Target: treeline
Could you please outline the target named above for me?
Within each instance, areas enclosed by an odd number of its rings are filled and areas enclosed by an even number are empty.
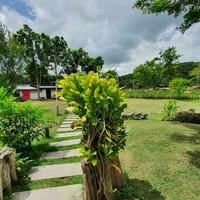
[[[174,79],[180,78],[190,80],[193,85],[199,85],[200,69],[200,63],[198,62],[188,62],[180,63],[178,58],[182,57],[177,53],[177,51],[175,47],[171,47],[162,52],[160,52],[159,57],[154,58],[150,61],[146,61],[145,63],[140,65],[133,70],[133,73],[129,74],[119,77],[119,83],[121,87],[139,89],[147,89],[161,87],[168,87],[170,82]]]
[[[1,25],[0,28],[0,80],[1,86],[11,87],[15,87],[19,83],[29,83],[39,88],[41,84],[50,84],[56,81],[61,75],[66,74],[75,73],[78,71],[87,72],[92,71],[96,72],[96,71],[101,69],[105,61],[100,56],[95,58],[90,56],[83,48],[73,49],[68,46],[67,41],[63,37],[59,36],[51,37],[47,34],[34,32],[28,25],[25,25],[19,30],[15,33],[11,33],[5,26]]]

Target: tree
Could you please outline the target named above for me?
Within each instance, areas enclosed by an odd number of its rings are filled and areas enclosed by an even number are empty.
[[[199,66],[195,68],[191,71],[191,75],[196,76],[197,83],[197,87],[200,87],[199,78],[200,80],[200,64],[197,65]]]
[[[75,69],[72,71],[78,71],[79,66],[81,65],[81,61],[87,56],[88,56],[88,53],[86,52],[81,48],[77,49],[69,49],[69,65],[70,65],[72,69]]]
[[[80,64],[81,68],[83,72],[88,73],[91,71],[96,72],[102,69],[104,63],[104,59],[103,61],[102,57],[99,56],[95,58],[93,58],[87,55],[88,56],[83,57],[83,59],[81,59]]]
[[[116,70],[115,69],[113,70],[109,70],[105,72],[101,72],[101,77],[111,79],[109,78],[113,78],[117,80],[118,80],[118,76],[119,77]]]
[[[160,63],[163,68],[163,76],[165,80],[164,81],[165,84],[168,85],[170,80],[172,80],[172,79],[176,73],[176,65],[177,65],[179,61],[179,57],[181,57],[177,52],[176,47],[170,47],[163,52],[161,50],[160,55],[161,56],[157,59],[160,60]]]
[[[49,42],[50,41],[48,36],[43,33],[41,34],[34,32],[28,25],[24,25],[23,28],[18,31],[17,32],[15,36],[17,39],[21,44],[26,46],[26,50],[24,54],[25,60],[27,65],[26,69],[28,73],[32,83],[34,83],[37,87],[38,97],[40,100],[40,88],[42,76],[48,74],[48,69],[50,60],[49,59],[49,50],[48,46]]]
[[[158,14],[166,12],[169,14],[167,15],[172,15],[176,17],[181,16],[183,16],[184,20],[179,29],[184,33],[187,29],[188,29],[194,24],[200,22],[200,1],[198,0],[175,0],[177,1],[171,0],[137,0],[133,7],[140,9],[145,13],[151,14]]]
[[[55,78],[56,92],[58,92],[58,87],[57,80],[58,82],[58,77],[60,74],[60,72],[65,72],[63,73],[69,74],[73,72],[76,72],[76,69],[70,66],[69,65],[69,51],[67,43],[63,37],[56,36],[50,40],[50,56],[51,70],[52,68],[55,74]],[[56,97],[56,112],[58,116],[59,114],[59,106],[57,96]]]
[[[124,124],[124,120],[120,117],[126,106],[124,102],[125,93],[118,87],[115,79],[107,79],[99,77],[98,73],[91,72],[88,74],[82,74],[78,73],[67,76],[59,82],[62,90],[58,95],[69,103],[67,110],[79,116],[79,119],[72,125],[82,126],[83,130],[82,145],[84,146],[80,150],[84,157],[84,161],[82,164],[84,175],[84,200],[112,200],[113,190],[124,186],[126,182],[123,175],[118,156],[120,150],[124,148],[126,139],[126,134]]]
[[[153,88],[157,87],[161,84],[162,80],[162,68],[160,64],[156,63],[156,62],[155,58],[154,60],[148,61],[144,64],[138,66],[138,67],[134,69],[133,73],[134,79],[134,85],[139,88]]]
[[[134,74],[132,73],[130,74],[124,75],[119,77],[119,86],[122,87],[127,88],[125,89],[130,89],[134,88]]]
[[[190,84],[191,81],[186,79],[180,78],[176,78],[172,80],[171,80],[169,84],[169,87],[173,90],[175,95],[177,98],[181,98],[184,93],[184,92],[189,84]]]
[[[22,73],[23,69],[23,54],[25,50],[25,48],[24,46],[19,44],[15,37],[9,32],[5,26],[1,25],[0,26],[0,74],[1,82],[7,83],[12,87],[10,88],[15,88],[15,86],[17,82],[18,75]]]

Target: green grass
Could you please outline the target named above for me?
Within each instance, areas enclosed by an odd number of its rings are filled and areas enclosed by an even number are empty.
[[[142,200],[195,200],[200,199],[200,186],[199,188],[200,179],[200,125],[165,122],[161,121],[162,115],[162,107],[164,100],[127,99],[128,107],[127,111],[140,111],[150,113],[148,120],[138,121],[129,120],[125,122],[128,134],[126,149],[120,153],[120,157],[124,171],[128,177],[128,186],[119,192],[117,198],[131,200],[136,198]],[[179,109],[183,110],[191,108],[200,109],[200,101],[178,101]]]
[[[26,191],[39,189],[44,188],[55,187],[68,185],[77,184],[82,184],[83,180],[83,177],[81,176],[73,176],[75,177],[71,177],[59,179],[48,179],[36,181],[30,182],[29,181],[25,183],[24,184],[14,188],[14,190],[15,192]]]

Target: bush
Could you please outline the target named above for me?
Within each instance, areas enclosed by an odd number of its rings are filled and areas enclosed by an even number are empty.
[[[177,105],[175,101],[169,101],[168,103],[164,105],[163,119],[161,120],[166,121],[172,121],[174,119],[177,109]]]
[[[191,81],[183,78],[177,78],[172,80],[171,80],[169,84],[169,87],[174,91],[175,95],[179,98],[181,98],[181,97],[184,93],[184,92],[189,84],[190,84]]]
[[[36,139],[42,134],[44,134],[45,130],[45,124],[43,118],[44,114],[42,110],[36,107],[32,108],[29,102],[23,104],[19,104],[15,102],[13,97],[11,96],[6,96],[2,88],[0,91],[0,140],[3,144],[8,146],[9,147],[16,149],[17,152],[21,152],[25,153],[26,152],[30,149],[31,143],[34,139]]]

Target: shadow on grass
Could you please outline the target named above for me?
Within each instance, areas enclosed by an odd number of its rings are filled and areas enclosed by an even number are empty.
[[[156,189],[147,181],[136,179],[128,179],[127,184],[128,185],[116,192],[116,200],[165,200],[165,198],[161,193],[161,192]]]
[[[194,134],[190,135],[174,134],[170,136],[171,140],[175,142],[182,143],[198,144],[200,144],[200,126],[195,124],[192,124],[186,123],[181,125],[185,126],[184,127],[194,130],[195,132]]]
[[[187,153],[189,157],[190,163],[195,166],[195,167],[200,168],[200,150],[196,150],[194,151],[188,151]]]

